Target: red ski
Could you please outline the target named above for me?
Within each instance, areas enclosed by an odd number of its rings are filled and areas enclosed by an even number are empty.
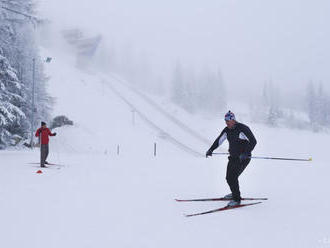
[[[229,198],[219,197],[221,198],[209,198],[193,199],[174,199],[178,202],[193,202],[198,201],[196,202],[201,201],[229,201],[233,199]],[[268,198],[241,198],[242,201],[247,200],[268,200]]]
[[[185,215],[186,217],[190,217],[195,216],[207,214],[217,212],[233,209],[237,208],[241,208],[242,207],[254,205],[262,203],[263,202],[255,202],[255,203],[239,204],[241,205],[232,206],[228,206],[220,208],[219,208],[212,210],[204,212],[203,212],[192,214]]]
[[[62,164],[48,163],[46,164],[45,162],[46,167],[48,165],[61,166],[65,166]],[[40,164],[40,162],[33,162],[31,163],[27,163],[30,164]]]

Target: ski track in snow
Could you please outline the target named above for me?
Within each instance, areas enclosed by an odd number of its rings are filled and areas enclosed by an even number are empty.
[[[252,123],[247,123],[255,133],[258,143],[253,154],[274,156],[283,155],[301,157],[313,156],[313,162],[298,162],[253,160],[240,178],[242,195],[248,197],[269,197],[268,201],[258,205],[229,211],[188,218],[183,215],[220,207],[226,204],[217,202],[187,203],[174,202],[174,198],[194,198],[224,196],[229,190],[225,180],[226,156],[214,156],[208,159],[192,156],[159,136],[159,131],[152,129],[138,116],[133,126],[131,109],[102,82],[105,76],[85,74],[73,67],[63,55],[59,55],[55,62],[49,65],[50,91],[57,99],[54,115],[65,114],[75,122],[74,126],[58,128],[56,137],[51,137],[49,161],[63,166],[58,169],[43,169],[42,175],[35,172],[40,169],[29,163],[39,162],[39,150],[0,151],[0,234],[0,247],[62,248],[69,247],[211,247],[329,247],[330,232],[328,211],[330,207],[328,180],[329,169],[327,155],[324,145],[330,137],[325,134],[317,134],[306,131],[285,129],[275,129]],[[161,129],[203,155],[209,147],[173,123],[137,95],[110,77],[105,81],[109,82]],[[219,119],[196,121],[196,117],[185,117],[185,124],[192,122],[193,130],[205,130],[205,124],[210,127],[221,126],[216,130],[209,128],[201,135],[214,140],[225,124]],[[157,157],[153,156],[153,143],[157,143]],[[115,151],[120,145],[120,155]]]

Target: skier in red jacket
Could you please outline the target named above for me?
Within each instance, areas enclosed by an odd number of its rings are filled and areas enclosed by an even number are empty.
[[[49,163],[46,160],[48,156],[49,150],[49,136],[56,136],[56,132],[54,133],[53,133],[48,129],[46,124],[45,122],[41,122],[41,126],[37,131],[35,135],[37,137],[39,137],[40,141],[40,155],[41,153],[40,160],[40,166],[43,167],[47,167],[44,165]]]

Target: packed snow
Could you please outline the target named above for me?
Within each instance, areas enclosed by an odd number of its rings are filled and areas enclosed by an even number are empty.
[[[210,141],[209,145],[202,142],[171,120],[113,75],[95,74],[83,72],[75,68],[74,61],[65,55],[58,53],[51,63],[47,65],[47,73],[50,77],[49,94],[57,98],[53,115],[65,114],[74,121],[74,125],[55,129],[58,135],[50,139],[50,153],[48,161],[56,164],[38,174],[39,149],[0,151],[0,220],[0,247],[62,248],[67,247],[167,247],[330,247],[329,213],[330,205],[328,176],[330,172],[326,147],[330,135],[294,129],[272,128],[251,122],[245,109],[229,103],[228,108],[235,112],[238,119],[249,125],[258,141],[253,155],[284,157],[313,158],[313,162],[300,162],[269,160],[252,160],[240,179],[241,192],[244,197],[269,197],[262,204],[233,210],[189,218],[184,217],[184,213],[188,214],[225,206],[223,202],[177,203],[174,198],[198,198],[223,196],[229,192],[225,177],[227,157],[214,155],[206,160],[204,154],[225,125],[222,112],[212,118],[190,115],[160,98],[153,98],[167,113]],[[133,118],[132,106],[148,118],[148,122],[136,113]],[[171,138],[199,153],[191,153],[176,143]],[[224,153],[227,149],[227,143],[217,150]],[[114,92],[113,88],[132,105],[127,103]],[[157,143],[157,153],[154,157],[154,143]],[[52,51],[42,51],[48,54]]]

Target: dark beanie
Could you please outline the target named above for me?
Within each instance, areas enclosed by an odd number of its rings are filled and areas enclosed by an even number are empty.
[[[41,126],[43,126],[47,124],[45,122],[41,122]]]

